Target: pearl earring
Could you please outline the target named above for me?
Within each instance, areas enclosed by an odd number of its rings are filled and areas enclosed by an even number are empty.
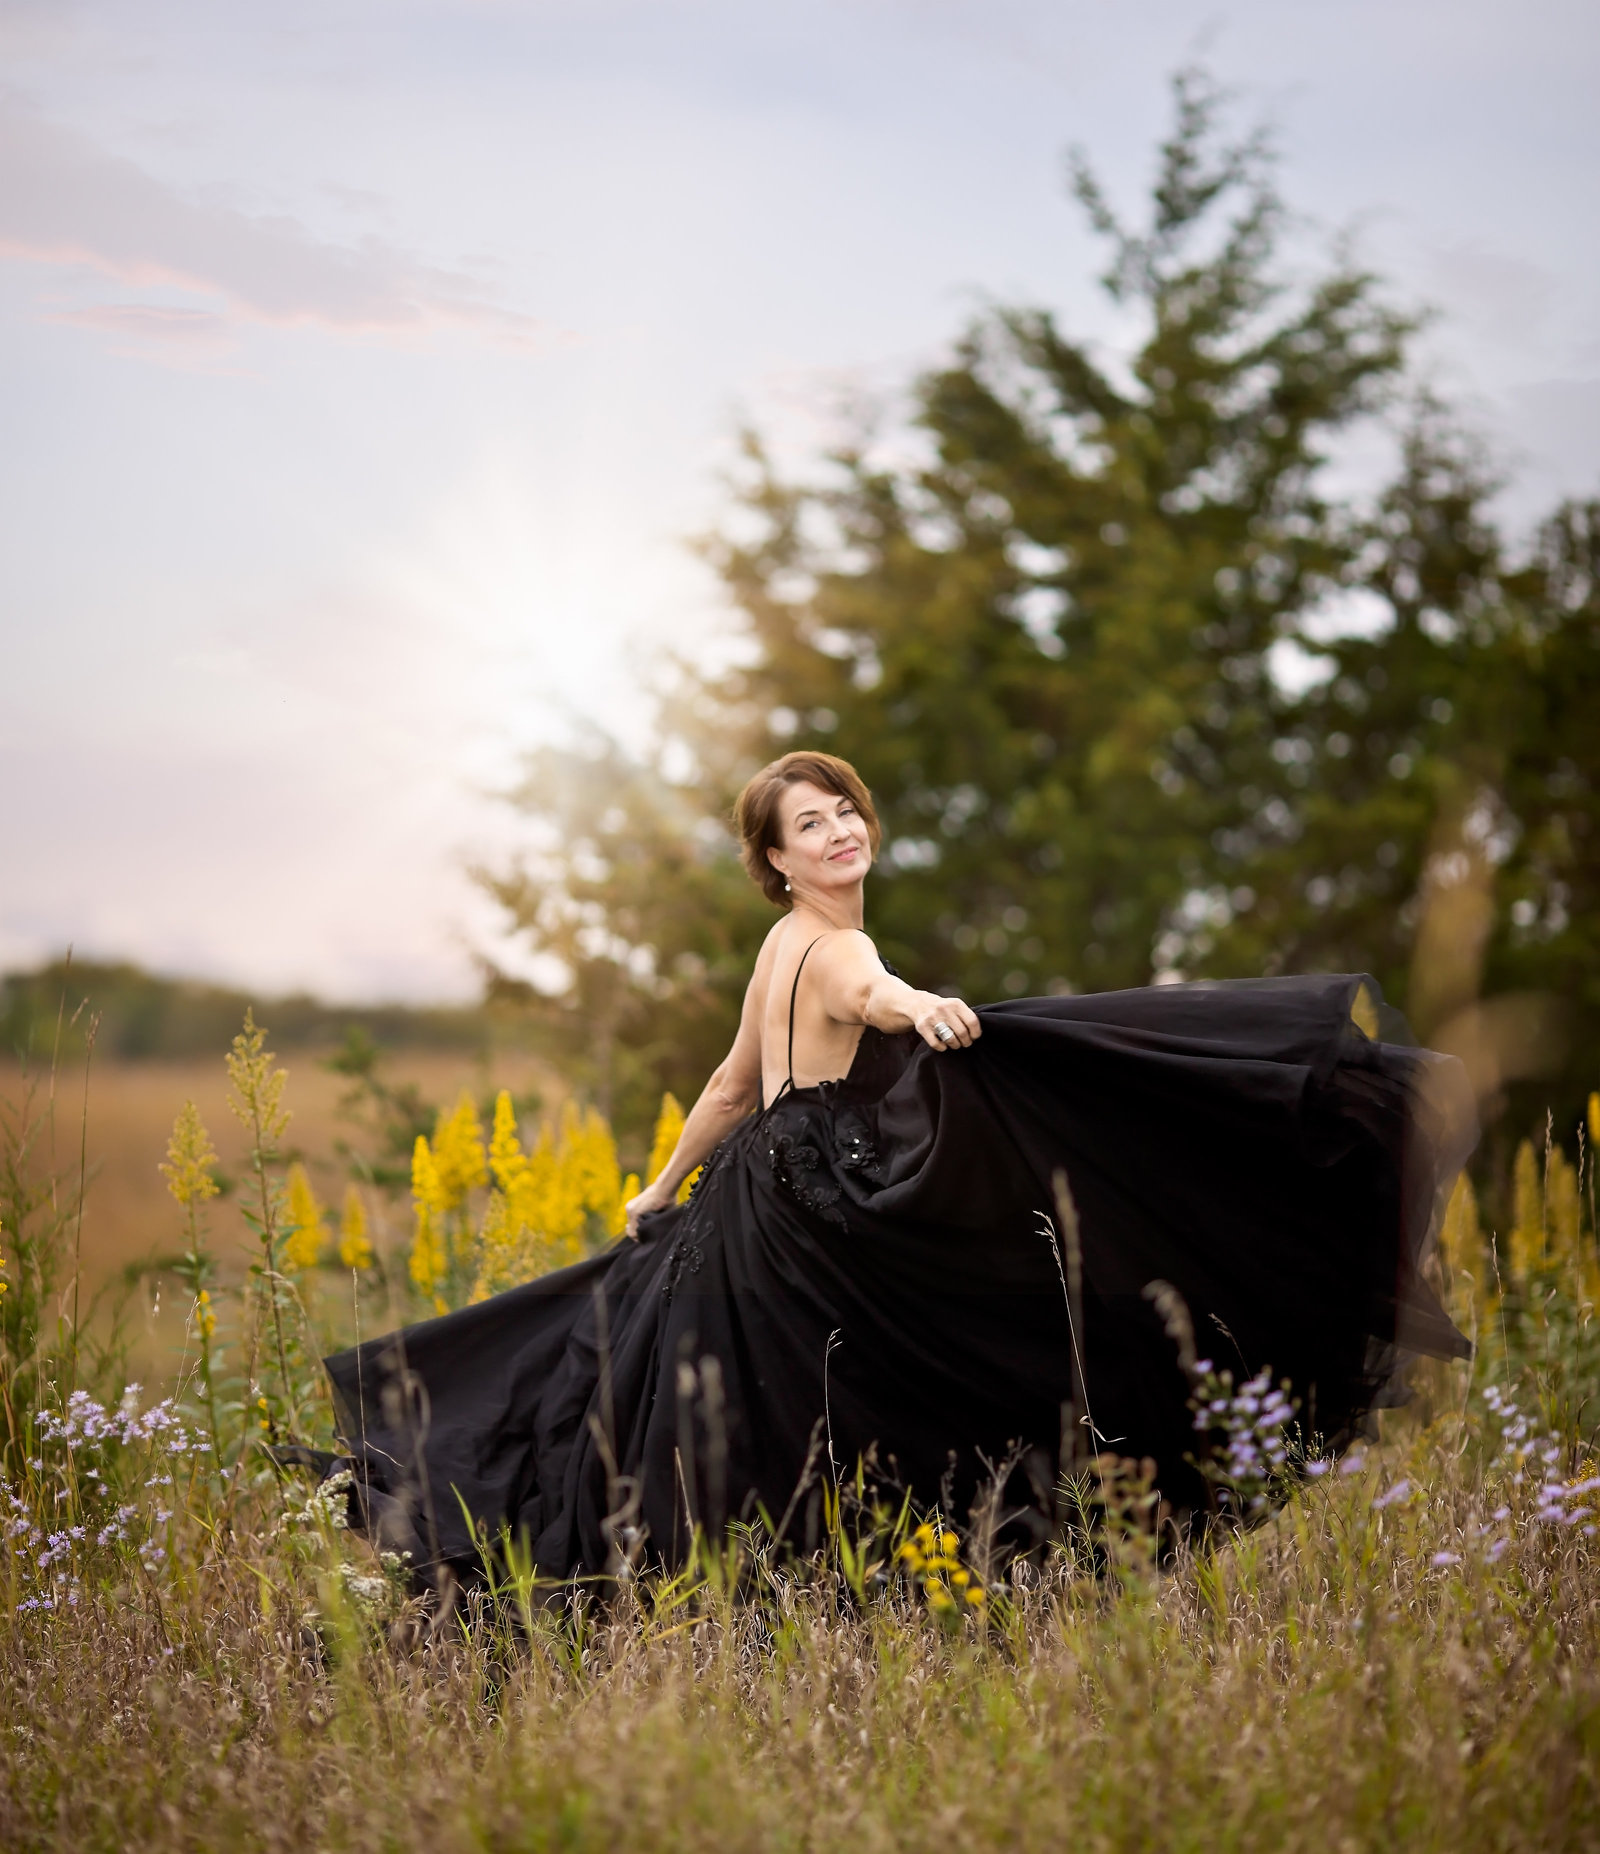
[[[791,892],[791,884],[787,879],[784,884],[784,890],[786,893]]]

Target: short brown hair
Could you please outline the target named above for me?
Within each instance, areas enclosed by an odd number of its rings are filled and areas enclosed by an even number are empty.
[[[785,906],[785,878],[769,861],[767,850],[780,847],[779,801],[785,788],[806,781],[851,801],[866,823],[873,856],[878,852],[883,833],[868,790],[855,769],[843,759],[818,751],[791,751],[763,768],[746,783],[735,804],[734,817],[746,870],[773,904]]]

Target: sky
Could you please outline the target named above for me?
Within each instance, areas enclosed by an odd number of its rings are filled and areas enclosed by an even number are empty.
[[[506,951],[469,866],[513,853],[521,826],[500,796],[527,748],[595,721],[629,738],[650,727],[652,674],[667,650],[716,649],[730,615],[688,542],[722,518],[736,430],[751,419],[796,469],[828,438],[842,393],[891,396],[987,302],[1040,303],[1112,351],[1127,334],[1093,281],[1104,260],[1064,189],[1064,150],[1086,146],[1115,201],[1137,214],[1178,65],[1200,57],[1235,97],[1235,123],[1274,125],[1299,264],[1346,236],[1399,300],[1437,311],[1419,347],[1420,374],[1457,403],[1510,469],[1499,512],[1515,534],[1563,496],[1600,491],[1600,16],[1590,0],[1247,0],[1214,8],[1141,0],[282,0],[254,9],[217,0],[0,0],[0,971],[60,952],[350,1000],[470,997],[477,951]]]

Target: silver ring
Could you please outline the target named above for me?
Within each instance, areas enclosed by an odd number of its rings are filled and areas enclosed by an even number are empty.
[[[951,1043],[956,1040],[954,1032],[948,1024],[940,1021],[933,1026],[934,1032],[942,1042]]]

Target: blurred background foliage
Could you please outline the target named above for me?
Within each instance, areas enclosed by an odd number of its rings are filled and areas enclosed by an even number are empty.
[[[739,870],[726,819],[742,779],[781,750],[807,744],[845,755],[870,783],[887,832],[867,922],[883,953],[918,983],[982,1000],[1201,977],[1368,969],[1426,1038],[1463,1054],[1491,1105],[1521,1080],[1569,1126],[1579,1113],[1600,1017],[1600,596],[1594,579],[1600,503],[1558,508],[1530,539],[1508,542],[1491,516],[1497,471],[1447,408],[1415,384],[1408,354],[1417,323],[1337,249],[1311,276],[1284,251],[1285,216],[1264,139],[1230,140],[1207,78],[1181,73],[1143,230],[1121,221],[1078,156],[1072,186],[1110,252],[1103,284],[1141,333],[1128,354],[1098,354],[1040,308],[995,307],[976,317],[944,365],[911,384],[911,420],[887,435],[868,418],[803,481],[786,480],[752,432],[728,523],[705,544],[739,619],[732,667],[673,666],[652,748],[597,737],[532,756],[517,797],[535,845],[516,867],[483,872],[525,945],[564,977],[543,992],[491,974],[491,995],[523,998],[630,1142],[668,1087],[690,1098],[731,1041],[743,985],[771,911]],[[1389,433],[1394,468],[1376,495],[1333,493],[1338,446],[1364,425]]]

